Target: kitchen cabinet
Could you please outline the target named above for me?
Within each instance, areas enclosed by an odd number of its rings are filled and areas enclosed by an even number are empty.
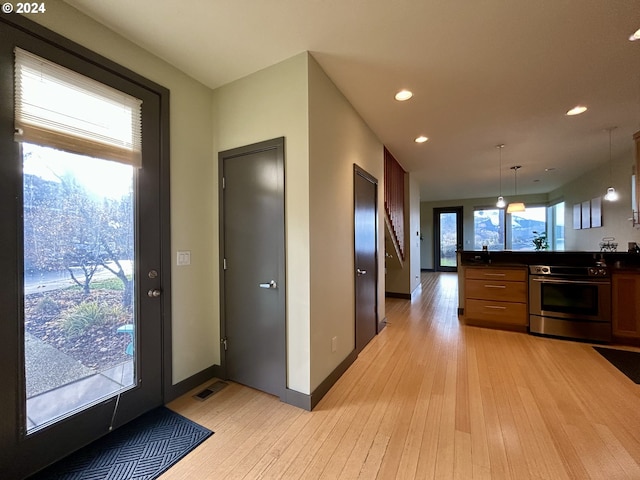
[[[620,343],[640,343],[640,273],[633,272],[629,273],[613,273],[612,278],[612,331],[614,340]]]
[[[527,271],[525,267],[504,268],[500,267],[466,267],[465,272],[465,304],[464,311],[466,324],[472,325],[523,331],[527,332],[528,322],[528,306]]]
[[[640,130],[633,135],[635,146],[635,166],[634,170],[635,174],[635,197],[632,201],[633,219],[633,223],[636,228],[640,225]]]

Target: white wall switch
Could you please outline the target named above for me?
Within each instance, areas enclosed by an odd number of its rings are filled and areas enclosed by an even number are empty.
[[[338,339],[337,337],[333,337],[332,339],[331,346],[331,350],[332,352],[336,352],[337,351],[338,343]]]
[[[191,261],[191,252],[189,251],[178,251],[177,254],[177,265],[179,266],[183,266],[190,265]]]

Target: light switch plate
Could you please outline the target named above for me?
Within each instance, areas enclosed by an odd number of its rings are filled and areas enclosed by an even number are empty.
[[[189,251],[177,251],[177,265],[179,266],[183,266],[190,265],[191,261],[191,252]]]

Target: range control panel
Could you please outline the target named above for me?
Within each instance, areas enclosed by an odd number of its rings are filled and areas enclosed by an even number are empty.
[[[589,267],[567,266],[530,265],[529,268],[530,274],[535,275],[566,276],[573,276],[606,277],[609,273],[608,268],[604,265],[598,265]]]
[[[608,269],[605,267],[600,266],[596,267],[588,267],[588,275],[591,276],[607,276],[608,274]]]
[[[549,266],[545,266],[533,265],[535,266],[530,266],[530,273],[533,274],[546,274],[546,275],[550,274],[550,268]]]

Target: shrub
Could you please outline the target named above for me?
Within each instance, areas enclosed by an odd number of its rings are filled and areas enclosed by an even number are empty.
[[[62,329],[70,337],[74,337],[80,335],[93,326],[100,326],[117,323],[118,319],[122,316],[123,312],[121,307],[109,307],[94,301],[95,302],[84,302],[72,308],[62,317],[61,322]]]
[[[40,298],[34,307],[34,313],[41,315],[56,315],[60,312],[60,307],[55,299],[49,296],[45,296]]]

